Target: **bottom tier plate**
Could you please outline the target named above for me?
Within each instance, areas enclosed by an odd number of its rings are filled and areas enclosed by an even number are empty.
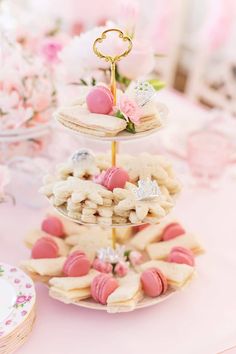
[[[60,207],[54,207],[55,210],[62,216],[73,222],[83,225],[90,226],[97,226],[113,228],[118,228],[134,226],[138,226],[146,224],[146,222],[139,223],[133,224],[135,223],[116,224],[108,225],[97,224],[85,223],[80,220],[73,218],[69,216],[68,215],[65,209],[66,208]]]
[[[169,288],[165,294],[155,298],[147,297],[145,297],[134,306],[131,306],[109,307],[95,302],[92,298],[76,302],[72,301],[71,302],[67,301],[64,299],[54,295],[50,294],[52,298],[67,304],[72,304],[81,307],[93,310],[107,311],[109,313],[120,313],[129,312],[140,309],[152,306],[161,303],[180,291],[172,288]]]

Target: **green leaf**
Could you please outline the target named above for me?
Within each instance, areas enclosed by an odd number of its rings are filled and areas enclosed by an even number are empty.
[[[127,131],[133,134],[137,133],[135,131],[135,127],[134,123],[129,120],[128,124],[127,122],[126,131]]]
[[[124,256],[125,256],[128,261],[129,259],[129,257],[131,250],[127,250],[124,252]]]
[[[83,79],[80,79],[81,84],[87,86],[88,86],[87,82]]]
[[[137,133],[135,131],[135,127],[134,123],[129,120],[128,120],[126,128],[126,132],[127,131],[133,134]],[[126,120],[126,118],[123,113],[119,110],[115,113],[115,115],[116,117],[121,119]]]
[[[150,83],[148,84],[151,84],[156,91],[158,91],[162,89],[166,86],[165,83],[165,82],[155,79],[151,79],[147,81]]]
[[[92,87],[93,86],[97,85],[96,84],[96,80],[93,76],[91,82]]]
[[[126,120],[124,115],[119,109],[115,114],[116,117],[121,119]]]

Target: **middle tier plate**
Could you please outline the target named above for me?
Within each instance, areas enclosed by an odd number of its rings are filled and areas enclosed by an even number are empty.
[[[132,223],[118,224],[106,225],[102,225],[98,223],[86,223],[82,221],[75,218],[69,217],[64,207],[54,207],[57,212],[62,216],[73,222],[83,225],[90,226],[96,226],[98,225],[103,227],[118,228],[134,226],[138,226],[146,224],[146,222],[142,222],[134,224]]]
[[[98,224],[105,227],[115,227],[146,224],[146,223],[153,224],[157,223],[168,215],[175,203],[175,200],[181,188],[180,184],[175,175],[170,163],[158,155],[154,156],[147,154],[141,155],[136,157],[127,155],[117,155],[117,168],[110,168],[110,155],[102,154],[94,156],[88,151],[83,149],[74,154],[68,161],[58,166],[53,175],[45,175],[44,184],[41,189],[41,193],[47,197],[52,205],[64,216],[75,222],[82,224],[94,225]],[[142,177],[145,172],[145,178]]]

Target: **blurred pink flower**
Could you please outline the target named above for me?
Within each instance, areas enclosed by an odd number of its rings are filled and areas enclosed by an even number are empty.
[[[7,184],[9,184],[10,180],[10,173],[8,167],[4,165],[0,165],[0,197],[4,196],[4,191]]]
[[[62,49],[62,44],[58,42],[55,40],[48,40],[44,42],[41,48],[41,52],[43,56],[47,63],[52,64],[54,64],[58,62],[59,61],[58,54]]]
[[[133,123],[137,124],[139,123],[140,115],[140,109],[136,102],[127,97],[124,93],[123,95],[120,96],[118,103],[118,109],[123,113],[125,117],[130,119]]]
[[[22,47],[18,44],[12,43],[10,47],[4,52],[4,56],[0,51],[0,59],[2,63],[2,67],[0,73],[0,129],[16,129],[22,127],[27,127],[31,125],[34,120],[35,115],[40,112],[40,119],[37,118],[34,123],[39,121],[41,122],[50,119],[48,112],[54,105],[56,96],[51,74],[40,56],[32,56]]]
[[[121,277],[125,276],[128,272],[129,268],[128,262],[119,261],[121,262],[117,263],[114,269],[114,271],[117,275]]]
[[[75,81],[92,74],[90,73],[94,70],[97,70],[98,68],[107,69],[109,68],[109,63],[99,58],[93,53],[92,48],[94,42],[96,38],[100,36],[103,31],[107,29],[107,27],[96,27],[84,33],[79,36],[75,36],[63,49],[59,54],[59,57],[61,61],[61,70],[65,72],[64,77],[69,81],[75,82]]]
[[[154,53],[152,47],[149,42],[134,40],[133,43],[133,48],[127,57],[123,58],[118,64],[118,69],[120,74],[130,79],[131,80],[135,80],[142,76],[144,76],[148,74],[154,69],[155,61]]]
[[[204,42],[208,45],[209,49],[214,50],[218,49],[222,46],[225,45],[230,36],[232,31],[235,18],[236,12],[235,0],[220,0],[216,1],[211,1],[211,9],[210,13],[207,18],[207,21],[203,29],[202,34],[202,38]]]
[[[118,23],[121,28],[130,36],[133,36],[138,19],[140,11],[140,8],[137,2],[133,0],[127,0],[121,2],[120,7],[118,13]]]
[[[96,258],[93,263],[93,268],[100,272],[105,273],[111,273],[112,271],[112,265],[110,263],[106,262],[103,261],[97,258]]]
[[[39,92],[40,93],[35,92],[33,95],[32,99],[30,101],[35,111],[40,112],[47,109],[50,105],[51,101],[51,97],[47,93],[43,93]]]
[[[0,105],[1,111],[5,113],[9,111],[9,110],[18,106],[19,102],[19,94],[15,91],[10,92],[10,93],[2,91],[0,91]]]
[[[72,36],[80,35],[83,31],[85,26],[83,22],[79,21],[77,21],[73,23],[71,27],[71,31],[70,31]]]
[[[143,258],[142,254],[140,252],[136,251],[131,251],[129,255],[129,259],[132,265],[134,266],[138,265],[142,262]]]

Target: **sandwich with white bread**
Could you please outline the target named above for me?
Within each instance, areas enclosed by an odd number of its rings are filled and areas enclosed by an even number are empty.
[[[50,287],[49,293],[51,297],[59,299],[65,303],[69,303],[73,301],[76,302],[85,299],[89,298],[91,295],[90,287],[93,280],[99,273],[97,270],[91,269],[88,274],[83,276],[77,277],[57,277],[50,279],[49,283]]]
[[[109,312],[114,312],[125,307],[132,309],[133,309],[142,298],[143,297],[140,280],[140,275],[135,273],[131,273],[124,277],[125,278],[120,278],[118,282],[119,283],[119,287],[109,296],[107,300],[107,304]]]
[[[154,260],[143,263],[139,268],[141,272],[151,268],[156,268],[160,270],[164,275],[167,279],[168,284],[173,287],[176,288],[181,288],[187,285],[192,279],[195,273],[195,268],[185,264],[171,263],[163,261]]]

